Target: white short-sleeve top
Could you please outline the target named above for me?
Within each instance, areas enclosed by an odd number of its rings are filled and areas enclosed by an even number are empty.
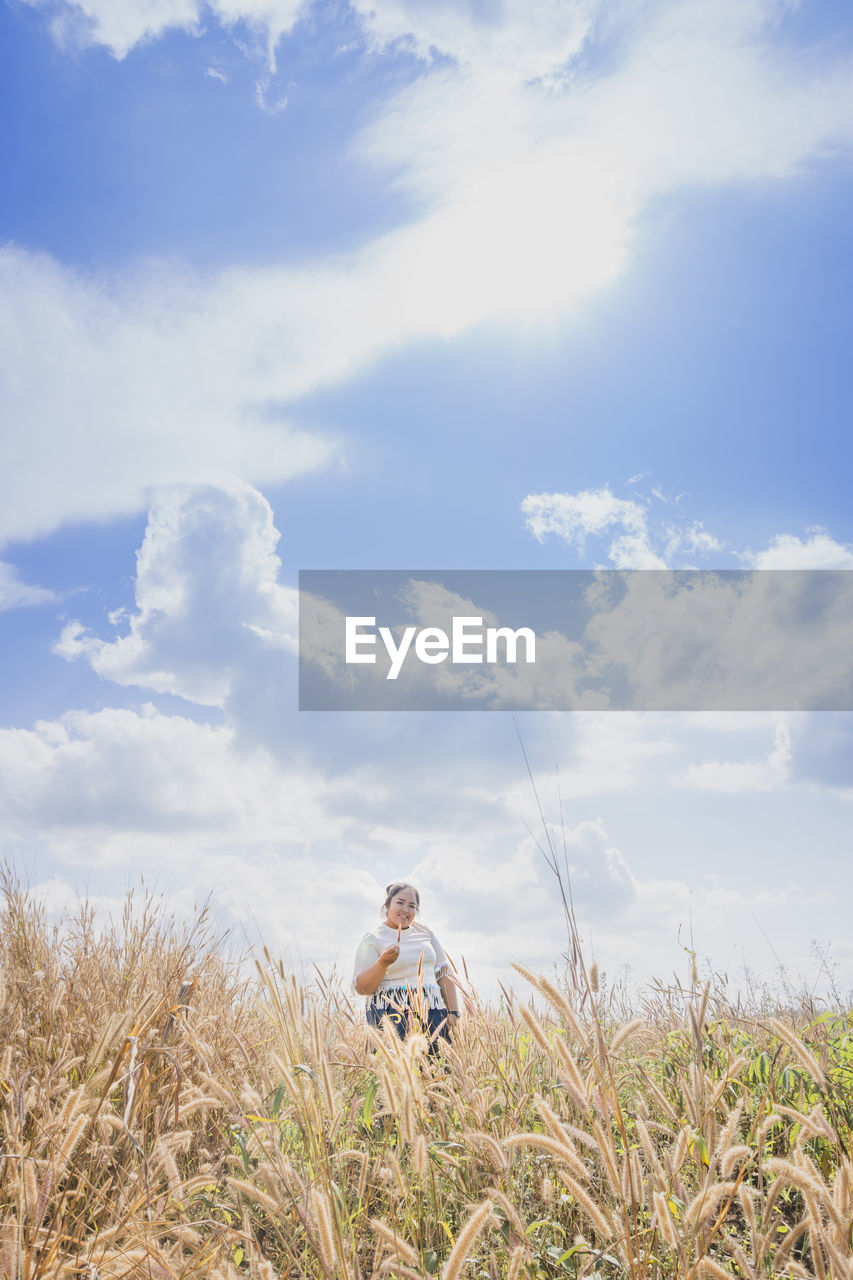
[[[422,997],[429,1008],[444,1008],[444,1002],[437,980],[450,972],[450,965],[444,950],[428,926],[420,922],[414,922],[400,933],[400,953],[397,959],[388,969],[376,992],[366,998],[368,1007],[384,1006],[396,998],[403,998],[409,992],[423,991]],[[383,923],[364,935],[356,952],[353,981],[366,969],[375,963],[382,952],[397,942],[397,930]]]

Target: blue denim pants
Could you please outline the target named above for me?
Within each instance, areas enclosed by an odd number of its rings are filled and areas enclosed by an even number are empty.
[[[429,1053],[434,1056],[440,1052],[439,1040],[442,1039],[450,1043],[451,1039],[448,1028],[449,1020],[446,1009],[425,1009],[425,1017],[418,1016],[408,1005],[401,1005],[398,1001],[394,1006],[378,1007],[368,1007],[366,1014],[368,1024],[375,1028],[380,1028],[383,1018],[388,1019],[399,1037],[404,1039],[409,1029],[410,1021],[413,1030],[419,1031],[429,1039]]]

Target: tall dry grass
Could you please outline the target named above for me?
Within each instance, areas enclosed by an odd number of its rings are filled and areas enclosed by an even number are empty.
[[[156,912],[150,900],[133,903],[113,932],[98,932],[85,905],[75,919],[55,928],[8,873],[0,916],[0,1107],[0,1276],[21,1280],[49,1277],[238,1277],[510,1277],[828,1277],[853,1279],[850,1140],[853,1085],[853,1021],[841,1012],[820,1019],[787,1009],[771,1020],[729,1006],[709,987],[654,991],[639,1017],[615,1016],[583,978],[578,955],[565,983],[522,972],[526,997],[476,1007],[458,1026],[443,1061],[431,1061],[423,1038],[370,1034],[349,995],[329,983],[307,990],[268,958],[251,984],[221,958],[204,912],[184,931]]]

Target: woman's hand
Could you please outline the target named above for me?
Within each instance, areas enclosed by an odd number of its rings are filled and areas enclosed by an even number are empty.
[[[381,953],[373,964],[359,974],[356,979],[355,988],[358,993],[364,995],[373,994],[380,986],[389,968],[398,958],[400,951],[399,945],[392,944]]]

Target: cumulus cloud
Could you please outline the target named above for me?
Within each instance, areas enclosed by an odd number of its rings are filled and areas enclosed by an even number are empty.
[[[609,841],[602,821],[585,821],[572,831],[552,830],[551,835],[551,849],[567,868],[573,898],[577,908],[586,914],[602,914],[622,910],[636,898],[636,885],[627,865],[620,852]]]
[[[140,712],[114,708],[98,712],[69,712],[56,721],[38,722],[32,730],[0,730],[0,756],[2,760],[0,800],[4,829],[12,837],[25,837],[36,822],[41,830],[55,835],[75,861],[97,863],[122,858],[122,837],[149,837],[152,848],[163,838],[191,832],[217,845],[225,843],[242,826],[244,841],[292,839],[295,833],[314,829],[319,839],[326,831],[316,802],[323,784],[293,777],[288,779],[261,754],[238,757],[232,747],[233,733],[224,727],[199,724],[185,717],[165,716],[149,705]],[[191,843],[185,856],[193,858]]]
[[[738,713],[700,713],[678,717],[678,727],[666,716],[660,723],[669,725],[674,749],[669,758],[676,766],[670,776],[670,785],[679,790],[734,796],[749,793],[773,793],[778,801],[783,795],[818,791],[843,801],[853,800],[853,715],[849,712],[824,712],[794,712],[783,715]],[[646,717],[639,717],[649,733],[652,728]],[[723,747],[714,747],[712,738],[722,738]],[[679,761],[693,757],[685,768]]]
[[[232,269],[192,278],[173,264],[135,269],[115,281],[81,273],[13,248],[3,257],[6,417],[16,428],[11,459],[0,478],[1,537],[31,537],[72,519],[101,518],[145,507],[153,486],[218,481],[224,473],[268,485],[329,461],[334,446],[290,422],[288,404],[419,337],[456,335],[482,321],[537,322],[565,311],[618,277],[628,258],[634,228],[648,200],[693,185],[788,177],[810,159],[851,144],[849,58],[816,50],[801,56],[774,39],[786,6],[766,0],[703,0],[603,6],[592,28],[589,7],[558,3],[492,6],[381,0],[357,6],[373,49],[408,46],[419,60],[411,86],[376,108],[376,122],[353,149],[422,199],[411,223],[343,257],[294,268]],[[343,845],[366,867],[406,854],[426,871],[451,840],[459,780],[418,786],[421,823],[399,818],[407,799],[393,783],[440,757],[435,738],[393,775],[386,762],[407,736],[378,727],[393,742],[381,769],[341,770],[332,787],[323,775],[286,771],[237,747],[232,731],[150,714],[103,712],[100,719],[82,714],[3,737],[4,818],[22,838],[47,830],[56,856],[79,863],[157,855],[165,866],[180,834],[182,854],[228,894],[241,885],[251,902],[313,930],[326,894],[338,913],[375,900],[377,879],[348,865]],[[62,647],[100,666],[105,677],[227,706],[274,701],[261,677],[274,647],[290,634],[286,602],[276,591],[269,523],[255,498],[231,506],[212,496],[207,506],[251,552],[247,566],[222,553],[240,608],[227,623],[215,567],[195,554],[187,501],[163,502],[141,565],[136,611],[114,641],[67,631]],[[219,0],[202,10],[195,0],[87,0],[53,7],[60,23],[77,14],[79,39],[99,43],[118,56],[169,29],[197,30],[201,20],[253,24],[270,51],[303,10],[290,0]],[[678,542],[610,494],[610,519],[600,526],[614,564],[630,566],[717,551],[710,533],[678,530]],[[606,835],[591,832],[572,854],[591,892],[630,893],[631,879]],[[631,760],[608,759],[606,741],[590,754],[589,777],[601,791],[653,764],[638,741]],[[467,822],[491,831],[514,817],[501,791],[483,786],[465,795]],[[636,877],[638,901],[658,903],[658,929],[686,894]],[[485,884],[506,848],[487,834],[479,864]],[[473,729],[460,730],[452,765],[461,769]],[[812,535],[796,554],[837,554]],[[347,740],[352,761],[364,731],[360,726]],[[214,519],[198,544],[216,547]],[[840,768],[844,741],[824,757]],[[466,849],[456,841],[454,866],[462,868]],[[571,782],[583,794],[582,771]]]
[[[410,876],[423,890],[437,923],[453,941],[453,954],[477,958],[481,964],[505,970],[508,958],[522,959],[527,965],[551,967],[555,955],[566,946],[565,926],[558,883],[541,852],[547,840],[541,827],[519,841],[498,830],[470,833],[462,838],[458,832],[427,843],[422,858],[413,865]],[[580,918],[587,922],[622,921],[633,934],[637,922],[630,916],[640,890],[623,855],[612,843],[601,820],[587,820],[574,827],[549,826],[549,836],[558,853],[564,885],[571,890]]]
[[[560,745],[566,762],[560,777],[560,793],[569,800],[616,792],[624,794],[642,787],[652,779],[666,772],[668,761],[682,753],[684,730],[680,719],[655,713],[639,713],[627,712],[618,714],[578,712],[572,716],[573,732],[571,738]]]
[[[550,534],[565,542],[581,555],[585,555],[588,541],[594,538],[601,543],[610,538],[605,551],[606,558],[613,567],[620,569],[662,569],[676,566],[691,567],[694,561],[722,551],[725,545],[709,532],[697,521],[663,519],[653,510],[653,501],[672,507],[658,490],[653,490],[651,497],[620,498],[606,485],[596,490],[582,490],[574,493],[560,492],[529,494],[520,504],[526,527],[541,544]],[[643,477],[635,477],[631,484]]]
[[[766,757],[744,761],[713,761],[690,765],[687,769],[673,779],[673,785],[727,794],[776,790],[789,780],[792,755],[790,730],[785,722],[776,725],[773,745]]]
[[[731,563],[760,570],[841,570],[853,568],[853,545],[837,542],[823,526],[807,529],[805,538],[787,533],[775,535],[765,549],[738,551],[706,529],[701,521],[689,517],[681,504],[683,496],[670,500],[656,487],[649,494],[620,499],[606,484],[597,490],[527,494],[520,505],[526,529],[541,543],[550,535],[558,538],[583,557],[590,539],[596,540],[610,566],[621,569],[690,568],[698,561],[727,559]],[[645,477],[636,475],[627,482],[632,486]]]
[[[622,527],[633,536],[646,536],[646,513],[638,501],[617,498],[606,486],[598,490],[587,490],[576,493],[543,493],[530,495],[523,500],[522,509],[526,517],[526,526],[541,543],[547,534],[554,534],[583,552],[587,535],[599,534],[615,525]]]
[[[145,866],[147,876],[187,897],[212,895],[220,910],[274,945],[294,945],[312,959],[327,960],[341,934],[341,920],[354,935],[375,917],[386,875],[415,874],[431,902],[430,920],[452,929],[472,959],[489,956],[497,932],[512,933],[513,922],[533,922],[544,950],[559,945],[561,925],[548,870],[516,811],[507,811],[498,792],[482,797],[480,820],[463,840],[456,812],[461,788],[457,773],[437,770],[431,802],[416,813],[403,795],[390,796],[397,783],[386,768],[365,774],[361,758],[333,778],[319,769],[278,761],[265,751],[243,751],[228,726],[202,725],[146,706],[140,711],[71,712],[28,730],[0,730],[0,818],[6,838],[60,863],[63,885],[94,870],[118,884],[129,867]],[[592,918],[627,909],[636,894],[631,872],[600,823],[586,822],[560,833],[579,900]],[[375,790],[369,820],[365,822],[364,801]],[[479,902],[472,916],[472,894]]]
[[[414,636],[420,630],[439,628],[450,638],[454,616],[481,620],[471,624],[469,653],[482,646],[482,629],[502,622],[496,613],[438,581],[408,579],[395,594],[408,613],[404,622],[387,625],[396,657],[371,623],[359,624],[359,634],[372,636],[373,645],[358,644],[364,662],[346,662],[344,641],[346,617],[353,610],[306,589],[300,597],[301,643],[300,693],[305,709],[388,710],[484,708],[593,708],[607,705],[607,698],[594,690],[579,687],[588,671],[588,661],[578,640],[553,627],[535,640],[535,662],[524,636],[516,642],[516,661],[492,665],[419,660]],[[396,601],[377,600],[379,588],[363,594],[362,618],[377,617],[379,629],[389,622],[386,612]],[[509,650],[502,640],[496,650],[501,656]]]
[[[837,543],[824,528],[807,531],[808,537],[802,538],[789,534],[778,534],[765,549],[757,552],[748,551],[740,554],[742,562],[758,569],[773,569],[834,570],[853,569],[853,545]]]
[[[203,725],[150,707],[72,713],[25,730],[0,730],[0,822],[7,839],[58,862],[66,884],[90,875],[122,877],[135,866],[183,894],[203,898],[210,891],[222,920],[293,955],[327,964],[340,944],[348,964],[346,937],[374,919],[383,884],[402,869],[424,888],[428,922],[443,931],[456,955],[464,954],[480,986],[505,973],[508,956],[547,966],[565,943],[556,885],[541,853],[545,831],[516,756],[510,769],[477,748],[501,726],[476,716],[451,734],[431,716],[422,727],[360,717],[340,765],[308,760],[306,753],[247,747],[230,723]],[[553,788],[545,788],[545,820],[557,855],[568,867],[583,928],[609,965],[630,961],[659,970],[661,954],[675,943],[691,892],[704,929],[719,938],[738,913],[772,907],[727,877],[719,858],[713,864],[721,879],[704,892],[699,868],[670,881],[633,869],[634,853],[612,837],[604,821],[579,814],[579,800],[594,793],[618,796],[663,785],[688,747],[679,717],[627,717],[624,733],[614,717],[583,716],[578,723],[547,717],[528,743],[535,769],[553,755],[565,765],[560,791],[575,815],[570,823],[557,820]],[[780,894],[789,884],[780,867]],[[680,794],[702,796],[693,785]]]
[[[827,576],[758,572],[728,576],[712,573],[677,580],[671,573],[627,575],[601,582],[599,604],[585,631],[603,675],[624,671],[630,690],[630,705],[649,708],[745,709],[847,709],[853,694],[850,654],[853,650],[853,584],[843,572]]]
[[[150,509],[144,541],[138,553],[135,590],[137,611],[128,618],[115,616],[115,624],[128,629],[114,641],[101,640],[76,622],[67,624],[53,651],[65,659],[86,658],[96,673],[117,683],[177,694],[198,703],[221,706],[227,696],[235,669],[252,664],[253,656],[265,647],[295,654],[298,641],[297,592],[277,583],[280,561],[275,551],[279,538],[269,504],[256,490],[236,482],[228,486],[181,487],[160,494]]]
[[[223,926],[235,928],[237,940],[266,941],[273,949],[327,965],[336,948],[343,916],[354,933],[360,912],[370,921],[381,886],[367,868],[376,867],[376,849],[345,810],[347,796],[358,807],[358,778],[326,778],[321,771],[275,760],[266,752],[240,750],[229,727],[198,724],[184,717],[164,715],[149,705],[138,712],[116,708],[96,713],[70,712],[55,721],[38,722],[32,730],[0,730],[0,825],[22,859],[58,868],[49,899],[55,904],[92,882],[119,892],[139,870],[184,914],[209,897]]]
[[[765,710],[846,710],[853,704],[853,576],[846,572],[812,573],[750,571],[550,572],[534,582],[496,573],[497,583],[479,581],[477,573],[448,575],[448,582],[463,582],[454,592],[441,581],[405,581],[402,574],[385,573],[354,580],[319,574],[303,585],[301,695],[305,709],[372,710],[498,709]],[[512,656],[489,660],[487,623],[498,621],[517,639]],[[468,620],[475,655],[456,656],[449,622],[450,614]],[[345,616],[360,617],[361,655],[358,663],[345,656]],[[423,627],[398,622],[400,596],[416,601],[415,615]],[[424,633],[444,646],[438,654],[421,656],[416,637]],[[491,612],[478,602],[496,591],[511,599]],[[529,591],[520,619],[511,594],[521,586]]]
[[[602,582],[595,613],[585,632],[595,651],[591,669],[617,685],[619,669],[627,675],[635,706],[714,709],[847,708],[850,699],[851,591],[845,571],[853,567],[853,547],[835,541],[825,528],[809,529],[805,538],[790,534],[776,535],[764,550],[738,552],[654,489],[649,497],[619,498],[606,486],[597,490],[529,494],[521,504],[527,530],[540,542],[553,535],[584,557],[588,539],[596,539],[610,565],[618,569],[694,568],[696,561],[727,560],[760,572],[728,575],[715,572],[684,582],[669,574],[626,576],[624,597],[613,583]],[[782,778],[786,761],[776,752],[768,761],[697,765],[689,783],[724,790],[773,788]],[[824,575],[797,571],[826,570]]]

